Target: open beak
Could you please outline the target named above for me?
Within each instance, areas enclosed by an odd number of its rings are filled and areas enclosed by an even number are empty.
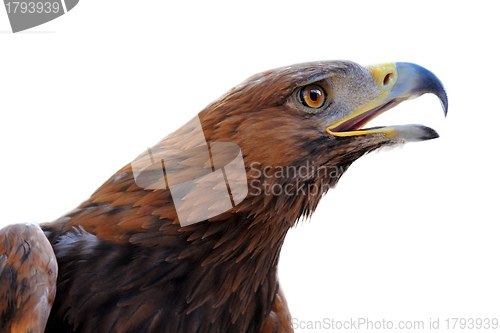
[[[362,129],[365,124],[379,115],[406,100],[415,98],[427,93],[431,93],[439,97],[446,117],[448,106],[447,95],[441,82],[432,72],[416,64],[399,62],[366,67],[379,86],[381,93],[377,98],[355,109],[352,113],[329,126],[326,130],[328,134],[337,137],[345,137],[365,135],[375,135],[374,137],[381,140],[394,138],[409,141],[419,141],[437,138],[438,134],[433,129],[419,125],[409,125],[382,127]]]

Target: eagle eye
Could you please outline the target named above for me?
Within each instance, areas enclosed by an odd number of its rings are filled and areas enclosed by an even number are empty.
[[[316,84],[312,84],[301,88],[298,92],[298,99],[302,105],[309,108],[318,109],[322,107],[325,103],[326,99],[326,94],[323,88]]]

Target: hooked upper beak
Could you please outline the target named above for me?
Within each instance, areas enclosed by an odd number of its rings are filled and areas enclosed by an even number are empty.
[[[402,139],[406,141],[421,141],[435,138],[439,136],[433,129],[420,125],[409,125],[382,127],[367,129],[360,128],[379,115],[406,100],[415,98],[427,93],[431,93],[437,96],[441,102],[446,117],[448,108],[448,99],[444,88],[440,80],[430,71],[416,64],[401,62],[369,66],[367,69],[379,86],[381,93],[377,98],[355,109],[352,113],[329,126],[326,130],[328,134],[337,137],[345,137],[376,134],[377,140],[393,138]]]

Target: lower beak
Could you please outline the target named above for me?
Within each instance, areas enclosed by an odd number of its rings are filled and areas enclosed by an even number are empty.
[[[360,128],[379,115],[406,100],[415,98],[427,93],[431,93],[437,96],[441,102],[442,107],[446,117],[448,106],[447,95],[441,82],[432,72],[418,65],[410,63],[390,63],[367,67],[367,69],[378,84],[381,92],[380,96],[355,110],[349,115],[338,121],[327,128],[327,133],[336,137],[344,137],[366,135],[373,135],[378,140],[395,138],[407,141],[419,141],[437,138],[438,134],[433,129],[419,125],[410,125],[370,128],[369,130]]]

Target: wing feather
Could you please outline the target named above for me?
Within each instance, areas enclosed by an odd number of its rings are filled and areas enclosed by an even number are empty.
[[[55,255],[51,245],[43,232],[37,224],[20,224],[6,227],[0,230],[0,332],[25,332],[40,333],[44,332],[46,323],[55,297],[58,267]]]

